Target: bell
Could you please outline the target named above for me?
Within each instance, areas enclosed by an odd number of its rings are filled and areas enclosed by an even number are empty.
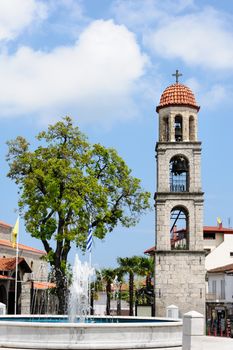
[[[175,128],[175,140],[178,141],[182,141],[182,130],[181,126],[178,126],[178,124]]]
[[[174,175],[179,175],[185,172],[188,172],[188,168],[186,160],[182,158],[179,158],[175,160],[174,161],[172,165],[172,170],[171,170]]]
[[[182,136],[182,130],[180,126],[176,126],[175,129],[175,136],[180,136],[178,137]]]

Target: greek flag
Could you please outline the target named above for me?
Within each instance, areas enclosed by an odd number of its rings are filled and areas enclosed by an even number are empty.
[[[90,252],[91,252],[93,239],[92,236],[92,227],[90,224],[89,226],[87,240],[87,251]]]

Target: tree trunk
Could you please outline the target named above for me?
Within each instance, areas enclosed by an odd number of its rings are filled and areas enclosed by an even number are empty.
[[[134,315],[134,307],[133,309],[134,303],[134,276],[132,272],[130,272],[129,275],[129,315],[132,316]]]
[[[55,268],[56,289],[56,294],[58,298],[58,314],[61,315],[67,314],[68,304],[68,290],[66,277],[63,272],[59,268]]]
[[[146,288],[149,289],[151,288],[151,276],[152,275],[148,274],[146,276]]]
[[[110,315],[110,310],[111,294],[111,283],[108,282],[106,286],[106,315]]]
[[[117,315],[120,316],[121,314],[121,290],[122,286],[120,284],[120,286],[117,297]]]

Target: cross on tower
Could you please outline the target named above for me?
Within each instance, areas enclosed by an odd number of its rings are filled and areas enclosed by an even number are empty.
[[[182,74],[178,72],[180,71],[178,70],[175,71],[177,72],[171,75],[176,77],[176,83],[178,83],[178,80],[181,75],[182,77]]]

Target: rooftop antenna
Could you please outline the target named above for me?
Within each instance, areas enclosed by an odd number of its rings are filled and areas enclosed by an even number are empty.
[[[228,217],[228,228],[231,228],[231,219],[232,218]]]

